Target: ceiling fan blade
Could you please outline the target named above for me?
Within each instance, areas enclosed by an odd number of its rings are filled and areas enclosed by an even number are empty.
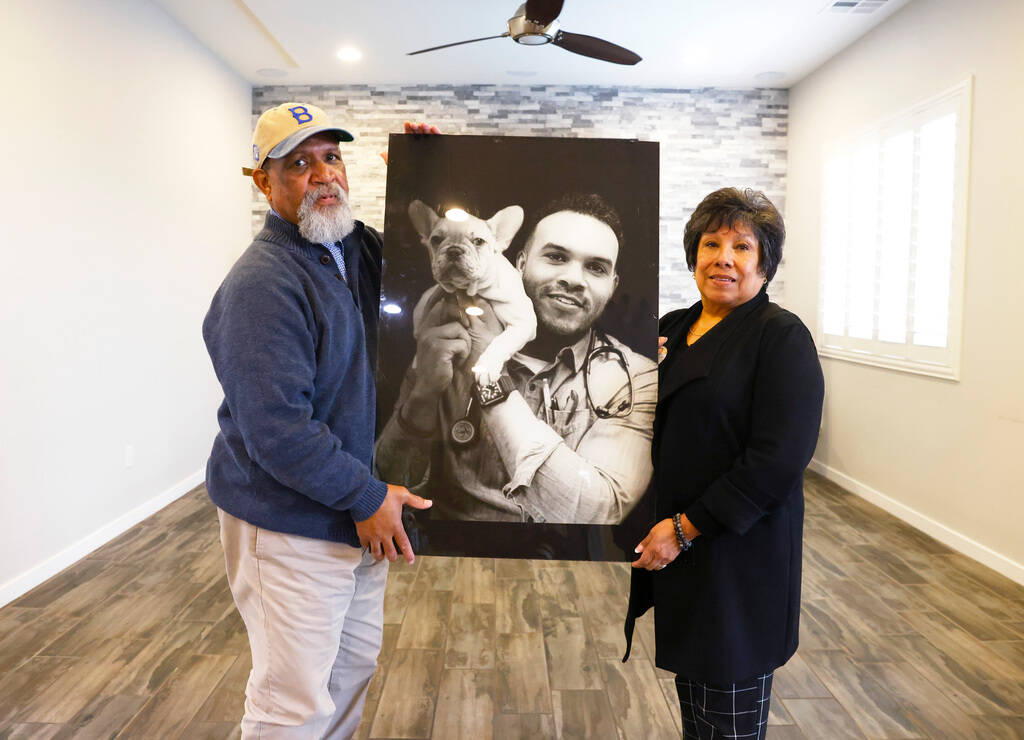
[[[543,26],[546,26],[556,19],[560,13],[563,6],[563,0],[528,0],[525,4],[525,17],[530,20]]]
[[[473,43],[485,40],[508,37],[508,32],[498,35],[478,38],[427,48],[412,52],[407,53],[407,55],[415,55],[465,44]]]
[[[574,53],[613,63],[625,65],[634,65],[643,59],[638,55],[625,48],[599,38],[585,35],[559,31],[551,43],[555,45]]]

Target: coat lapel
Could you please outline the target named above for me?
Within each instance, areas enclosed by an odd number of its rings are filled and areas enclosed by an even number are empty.
[[[685,347],[686,331],[679,331],[666,343],[669,353],[682,347],[688,355],[683,363],[673,363],[666,373],[659,378],[658,405],[692,381],[708,375],[716,355],[735,330],[752,311],[768,302],[767,294],[763,290],[757,296],[734,310],[724,319],[693,345]],[[697,303],[680,318],[679,326],[690,326],[701,313],[701,304]]]
[[[673,352],[685,352],[687,356],[680,362],[674,362],[659,379],[658,404],[668,398],[688,383],[698,378],[704,377],[708,374],[714,354],[713,342],[704,340],[711,339],[711,333],[690,347],[686,347],[686,330],[682,329],[677,337],[673,337],[666,345],[670,357]],[[693,323],[687,317],[681,324],[682,328]]]

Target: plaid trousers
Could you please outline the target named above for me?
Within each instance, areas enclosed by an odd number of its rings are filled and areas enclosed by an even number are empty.
[[[747,740],[765,740],[769,710],[773,672],[744,681],[720,686],[690,680],[677,676],[675,680],[679,699],[683,725],[683,737],[687,740],[731,740],[738,737]]]

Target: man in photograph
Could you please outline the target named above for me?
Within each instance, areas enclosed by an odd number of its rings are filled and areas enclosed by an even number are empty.
[[[487,305],[474,306],[469,316],[454,298],[435,304],[418,329],[416,356],[403,381],[397,404],[379,439],[375,459],[379,474],[433,497],[436,518],[456,520],[594,524],[617,524],[625,518],[646,490],[652,472],[650,450],[657,393],[657,365],[598,328],[598,322],[619,284],[617,265],[623,247],[622,226],[616,211],[599,195],[570,195],[550,204],[539,215],[516,262],[537,317],[537,336],[507,362],[501,380],[486,387],[477,386],[472,374],[473,362],[503,328]]]

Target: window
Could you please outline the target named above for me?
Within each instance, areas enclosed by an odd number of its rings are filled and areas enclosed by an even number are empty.
[[[821,355],[953,379],[959,378],[960,333],[964,266],[971,89],[971,79],[855,136],[826,143],[823,161],[821,291],[819,305],[819,348]]]

